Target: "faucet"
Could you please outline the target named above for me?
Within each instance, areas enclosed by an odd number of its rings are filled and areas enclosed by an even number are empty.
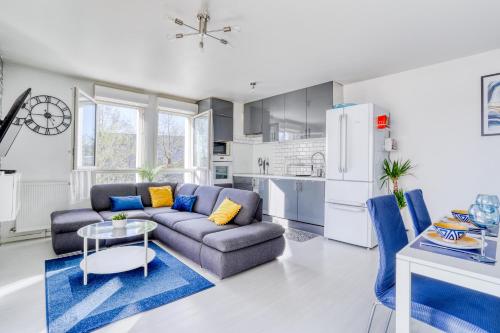
[[[322,157],[323,161],[323,168],[319,168],[317,171],[316,176],[319,177],[324,177],[324,167],[326,163],[326,159],[324,153],[319,151],[314,153],[313,153],[311,157],[311,173],[314,177],[314,158],[316,155],[320,155]]]

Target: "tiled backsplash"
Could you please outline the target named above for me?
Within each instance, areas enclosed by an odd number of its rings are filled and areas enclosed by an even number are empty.
[[[278,175],[295,174],[311,174],[311,157],[316,151],[325,154],[325,138],[320,139],[309,139],[293,141],[269,143],[264,143],[254,144],[253,151],[254,166],[252,167],[254,173],[259,173],[259,168],[256,160],[260,157],[269,159],[270,167],[270,174]],[[321,167],[325,167],[323,159],[319,154],[314,157],[315,168]]]

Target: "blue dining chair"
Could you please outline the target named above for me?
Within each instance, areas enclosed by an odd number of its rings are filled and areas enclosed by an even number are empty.
[[[432,224],[432,222],[429,214],[423,197],[423,193],[421,189],[414,189],[416,190],[409,191],[404,194],[413,223],[414,231],[416,237],[420,234]]]
[[[412,274],[412,303],[411,310],[412,318],[419,320],[446,332],[500,332],[500,321],[498,317],[500,310],[500,298],[436,280],[414,274]],[[386,325],[386,332],[389,326],[393,310],[395,310],[395,291],[396,253],[408,244],[408,240],[402,218],[394,195],[386,195],[367,200],[367,206],[378,238],[379,250],[379,268],[375,286],[375,293],[377,300],[373,305],[369,319],[368,328],[369,333],[377,306],[383,304],[392,311]]]

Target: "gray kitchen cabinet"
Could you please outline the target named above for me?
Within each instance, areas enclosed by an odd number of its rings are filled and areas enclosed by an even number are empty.
[[[326,136],[326,110],[333,108],[333,82],[328,82],[322,84],[307,88],[307,107],[306,118],[307,130],[306,130],[308,138],[320,138]]]
[[[324,226],[324,205],[325,187],[325,183],[321,181],[309,181],[299,180],[297,185],[298,191],[298,203],[297,220],[303,222],[317,225]]]
[[[262,123],[263,119],[262,108],[262,100],[252,102],[244,104],[244,135],[251,135],[262,134]]]
[[[295,180],[283,179],[270,179],[269,188],[269,207],[268,211],[271,216],[293,220],[297,220],[297,204],[298,194]]]
[[[208,110],[212,110],[213,128],[213,141],[233,141],[233,102],[227,101],[212,97],[206,99],[198,101],[198,113],[204,112]]]
[[[263,214],[269,215],[269,179],[263,178],[258,178],[258,192],[263,201],[262,206]]]
[[[306,115],[307,89],[302,89],[285,94],[285,121],[284,136],[285,140],[290,140],[303,139],[307,137],[306,130],[306,125],[307,119]]]
[[[251,177],[246,177],[234,176],[233,179],[233,188],[245,190],[253,191],[253,178]]]
[[[217,142],[218,141],[233,141],[233,118],[223,115],[213,114],[213,140]]]
[[[283,94],[264,99],[262,105],[263,121],[262,130],[263,138],[263,142],[267,142],[284,141],[285,113],[285,95]]]
[[[198,106],[198,114],[206,111],[212,109],[214,115],[219,115],[233,118],[233,102],[228,101],[217,98],[211,97],[197,102]]]

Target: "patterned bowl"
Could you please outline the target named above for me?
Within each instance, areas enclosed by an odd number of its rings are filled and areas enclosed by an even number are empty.
[[[435,229],[442,238],[446,241],[455,242],[459,240],[464,237],[468,229],[466,226],[461,225],[454,223],[444,222],[440,221],[442,222],[437,222],[433,224]]]
[[[470,222],[469,212],[466,210],[461,210],[457,209],[451,211],[452,215],[457,219],[462,222]]]

